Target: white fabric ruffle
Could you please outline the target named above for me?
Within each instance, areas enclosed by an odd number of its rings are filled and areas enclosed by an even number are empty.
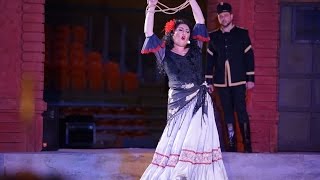
[[[206,100],[208,104],[208,116],[202,113],[202,106],[193,116],[193,110],[196,103],[196,98],[193,100],[184,108],[170,120],[165,128],[157,147],[151,163],[147,168],[141,178],[141,180],[174,180],[178,179],[197,180],[226,180],[228,179],[222,159],[219,138],[214,115],[211,97],[206,93]]]

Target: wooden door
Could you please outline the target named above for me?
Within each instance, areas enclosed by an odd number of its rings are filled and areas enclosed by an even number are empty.
[[[279,76],[279,110],[280,114],[279,131],[279,151],[320,151],[320,62],[320,3],[309,4],[282,4],[280,14],[281,14],[280,27],[280,53]]]

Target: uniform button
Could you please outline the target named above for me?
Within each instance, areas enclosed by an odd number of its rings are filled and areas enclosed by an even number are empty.
[[[227,44],[225,47],[226,48],[228,48]]]

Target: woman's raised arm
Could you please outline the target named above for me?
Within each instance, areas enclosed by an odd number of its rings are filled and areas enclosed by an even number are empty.
[[[190,0],[190,3],[192,10],[195,21],[198,24],[204,24],[205,22],[205,20],[202,12],[201,9],[198,4],[196,0]]]
[[[144,32],[146,37],[149,37],[153,35],[154,19],[155,8],[157,3],[158,3],[158,0],[147,0],[148,7],[146,12],[144,28]]]

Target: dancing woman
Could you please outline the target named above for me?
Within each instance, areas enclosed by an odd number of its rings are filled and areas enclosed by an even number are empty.
[[[155,8],[159,0],[148,0],[148,8],[146,13],[144,30],[146,37],[141,53],[154,53],[159,67],[168,75],[169,83],[167,119],[167,124],[157,146],[151,163],[147,168],[141,178],[143,180],[166,180],[179,179],[202,180],[223,180],[228,179],[222,159],[219,139],[214,116],[212,101],[210,96],[207,91],[207,86],[202,68],[202,55],[201,50],[203,42],[209,41],[209,40],[204,18],[200,8],[196,0],[186,0],[190,3],[196,24],[193,28],[187,20],[179,19],[174,19],[166,23],[165,28],[165,35],[161,41],[153,32]]]

